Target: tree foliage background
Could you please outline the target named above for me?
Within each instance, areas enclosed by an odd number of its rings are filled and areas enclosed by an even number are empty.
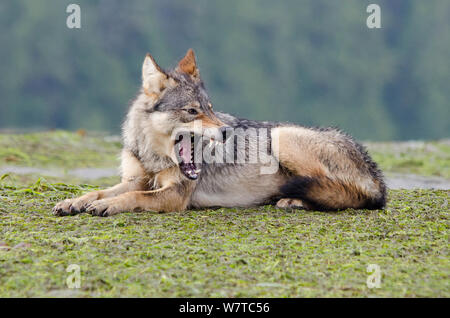
[[[195,1],[177,0],[3,0],[0,4],[0,128],[41,129],[57,128],[98,130],[118,133],[129,102],[139,89],[141,64],[146,53],[150,52],[163,67],[172,67],[190,46],[195,49],[203,78],[216,108],[242,117],[287,121],[308,125],[336,125],[362,139],[370,140],[446,138],[450,136],[450,0],[387,0],[383,1],[337,0],[199,0]],[[373,1],[382,7],[382,29],[368,29],[366,6]],[[71,2],[81,5],[81,29],[68,29],[66,8]]]

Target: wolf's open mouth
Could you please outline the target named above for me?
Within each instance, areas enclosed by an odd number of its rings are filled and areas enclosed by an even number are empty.
[[[188,178],[192,180],[197,180],[198,176],[201,171],[200,167],[197,166],[201,164],[199,164],[194,162],[194,152],[195,154],[194,145],[195,141],[194,137],[194,133],[190,133],[190,139],[185,135],[179,135],[175,142],[175,149],[178,149],[178,153],[180,161],[179,164],[180,169],[184,175]]]

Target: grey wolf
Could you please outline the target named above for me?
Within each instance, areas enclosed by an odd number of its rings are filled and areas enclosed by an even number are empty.
[[[56,215],[73,215],[84,212],[99,216],[109,216],[126,211],[181,211],[194,208],[225,207],[247,207],[276,203],[277,207],[329,211],[349,208],[362,209],[379,209],[384,207],[386,202],[386,188],[382,174],[364,148],[348,135],[335,128],[310,128],[288,123],[262,122],[243,119],[224,113],[214,111],[199,72],[194,52],[190,49],[173,70],[164,71],[149,53],[145,58],[142,69],[142,86],[136,98],[132,103],[123,126],[123,150],[121,156],[121,183],[105,190],[95,191],[74,199],[68,199],[57,204],[52,211]],[[270,155],[276,160],[278,167],[274,173],[261,173],[262,163],[219,163],[193,162],[195,136],[201,136],[215,143],[228,129],[243,130],[253,128],[265,128],[268,132],[269,148],[278,148],[277,152]],[[184,131],[189,133],[186,138],[174,137],[174,131]],[[195,126],[200,121],[201,129]]]

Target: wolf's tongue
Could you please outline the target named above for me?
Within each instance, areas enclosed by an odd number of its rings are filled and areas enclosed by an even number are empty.
[[[181,149],[180,155],[184,163],[189,163],[191,160],[191,142],[190,138],[184,138],[180,141],[180,145]]]

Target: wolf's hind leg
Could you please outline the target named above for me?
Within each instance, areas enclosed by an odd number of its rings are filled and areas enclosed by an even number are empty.
[[[294,198],[302,200],[304,209],[328,211],[350,208],[367,208],[371,209],[384,207],[385,201],[385,187],[380,173],[374,172],[375,165],[355,144],[352,140],[336,131],[322,132],[299,127],[280,127],[272,130],[272,149],[278,149],[278,158],[280,165],[288,171],[291,177],[280,189],[281,195],[285,198]]]
[[[280,208],[302,209],[306,208],[304,206],[304,205],[302,201],[298,199],[282,198],[276,204],[277,207]]]

